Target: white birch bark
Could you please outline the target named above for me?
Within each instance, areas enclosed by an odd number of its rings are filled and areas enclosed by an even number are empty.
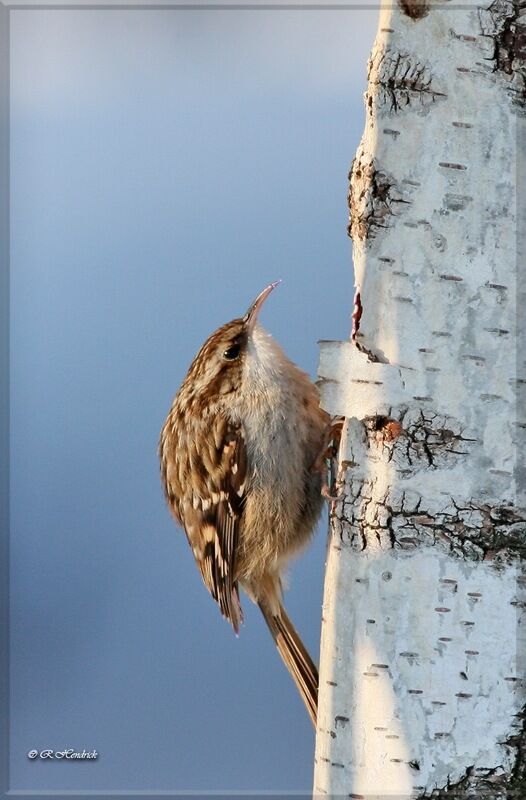
[[[526,520],[524,496],[525,374],[523,367],[524,337],[519,335],[521,277],[526,270],[521,256],[524,206],[516,189],[524,166],[520,159],[526,115],[526,19],[513,1],[428,7],[420,0],[405,0],[383,9],[369,65],[365,131],[352,168],[350,202],[357,294],[352,341],[322,343],[319,373],[324,408],[346,418],[339,459],[343,496],[332,513],[324,600],[314,794],[356,798],[397,797],[526,797],[525,673]]]

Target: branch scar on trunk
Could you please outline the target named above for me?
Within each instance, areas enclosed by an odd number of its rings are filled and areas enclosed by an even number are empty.
[[[371,116],[375,108],[380,115],[395,115],[407,109],[429,110],[437,101],[445,99],[447,95],[437,86],[437,78],[433,76],[431,66],[419,60],[408,52],[399,51],[389,46],[378,46],[373,52],[369,62],[369,75],[368,88],[365,99],[366,108]]]

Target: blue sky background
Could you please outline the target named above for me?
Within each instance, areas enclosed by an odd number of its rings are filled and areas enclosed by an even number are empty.
[[[376,11],[18,11],[12,11],[11,91],[12,423],[11,501],[12,585],[12,789],[175,790],[310,790],[314,739],[312,727],[256,608],[245,598],[245,624],[237,641],[204,588],[186,542],[166,511],[160,486],[156,450],[158,435],[172,398],[200,344],[215,327],[242,313],[265,284],[279,277],[284,282],[266,305],[262,320],[295,361],[315,376],[319,338],[345,338],[349,333],[353,290],[350,241],[346,237],[347,172],[362,132],[366,62],[376,28]],[[314,655],[318,656],[326,519],[313,546],[293,567],[286,605]],[[28,749],[97,749],[101,757],[95,763],[29,762]]]

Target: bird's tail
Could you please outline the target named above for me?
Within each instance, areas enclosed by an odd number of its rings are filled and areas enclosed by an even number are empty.
[[[258,603],[282,659],[293,679],[301,695],[314,726],[316,727],[318,694],[318,671],[310,656],[281,603],[279,605],[279,612],[274,614],[264,600]]]

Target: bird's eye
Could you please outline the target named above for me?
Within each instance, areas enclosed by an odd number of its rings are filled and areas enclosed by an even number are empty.
[[[227,360],[235,360],[239,357],[241,349],[241,345],[238,343],[234,343],[226,349],[223,353],[223,358]]]

